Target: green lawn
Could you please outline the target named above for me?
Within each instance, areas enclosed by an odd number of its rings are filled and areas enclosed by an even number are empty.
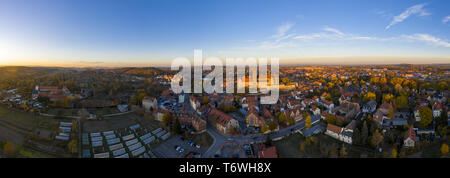
[[[369,152],[367,151],[368,149],[346,144],[342,142],[323,134],[313,136],[314,141],[307,143],[306,138],[302,135],[298,133],[287,137],[279,141],[274,142],[274,146],[275,145],[281,157],[288,158],[295,158],[310,157],[314,158],[325,157],[333,157],[329,154],[333,146],[338,153],[344,144],[347,154],[346,158],[347,157],[353,157],[358,158],[362,155],[366,155],[369,157],[373,157],[373,151]],[[303,151],[299,148],[302,143],[305,145]]]
[[[207,148],[208,148],[212,145],[213,141],[213,138],[206,132],[204,132],[198,135],[194,136],[193,141],[195,143],[199,143],[202,147]]]
[[[280,157],[289,158],[298,158],[306,156],[306,154],[300,151],[300,143],[305,141],[305,139],[301,134],[297,133],[296,134],[289,136],[281,140],[274,142],[274,144],[276,147],[280,155]]]
[[[424,149],[421,155],[424,158],[440,158],[442,157],[441,150],[442,143],[437,143],[430,145],[425,148]],[[447,138],[445,142],[448,145],[450,145],[450,140]],[[448,156],[446,157],[450,156],[450,154],[445,155]]]
[[[18,154],[26,158],[52,158],[55,156],[51,156],[44,153],[35,151],[30,149],[24,148],[20,148],[18,152]]]
[[[3,120],[13,124],[18,127],[20,127],[32,130],[34,128],[41,122],[58,122],[59,120],[58,121],[53,118],[46,117],[38,115],[34,113],[30,113],[18,111],[16,111],[0,106],[0,120]]]

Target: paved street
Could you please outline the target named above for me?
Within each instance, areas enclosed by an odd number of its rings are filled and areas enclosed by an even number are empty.
[[[216,130],[213,126],[207,124],[207,133],[211,135],[214,139],[213,143],[203,155],[204,158],[210,158],[214,156],[221,148],[221,146],[228,142],[231,142],[239,144],[243,144],[259,142],[264,142],[266,138],[266,134],[253,135],[235,136],[227,136],[223,135]],[[291,126],[287,127],[275,132],[269,134],[270,138],[273,139],[279,138],[290,135],[294,132],[303,129],[305,126],[305,121],[303,120]],[[196,114],[190,104],[189,99],[189,95],[185,93],[185,105],[186,109],[190,110],[194,114]],[[320,117],[315,120],[312,120],[312,123],[315,123]],[[208,119],[203,116],[201,117],[206,120]],[[231,115],[234,117],[236,115]]]

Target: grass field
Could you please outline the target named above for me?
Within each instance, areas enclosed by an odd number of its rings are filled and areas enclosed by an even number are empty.
[[[206,132],[204,132],[200,134],[195,136],[193,139],[194,144],[195,143],[199,143],[202,147],[207,148],[208,148],[212,145],[213,141],[213,138]]]
[[[16,146],[16,150],[19,157],[52,157],[46,154],[30,149],[23,146],[25,144],[29,134],[36,129],[45,130],[56,133],[58,129],[60,121],[72,121],[67,119],[56,119],[52,117],[46,117],[30,113],[13,110],[2,106],[0,106],[0,141],[6,142],[7,141],[11,141]],[[46,142],[41,144],[47,144]]]
[[[36,115],[33,113],[29,113],[17,111],[12,110],[2,106],[0,106],[0,120],[3,120],[11,123],[12,124],[16,125],[19,127],[27,128],[28,129],[32,129],[38,125],[40,121],[46,121],[51,122],[51,121],[55,122],[56,121],[52,118]]]
[[[344,146],[345,146],[347,154],[346,157],[358,158],[362,155],[366,155],[369,157],[374,157],[373,153],[374,151],[367,148],[363,148],[343,143],[326,135],[322,134],[317,135],[313,136],[314,141],[307,143],[306,138],[302,135],[298,133],[287,137],[279,141],[274,142],[274,146],[275,145],[281,157],[288,158],[301,158],[305,157],[307,158],[334,157],[330,153],[331,148],[334,147],[337,152]],[[300,148],[301,143],[305,144],[303,152]]]
[[[306,154],[300,151],[300,143],[305,141],[305,139],[301,134],[297,133],[275,142],[274,143],[280,155],[280,157],[287,158],[299,158],[304,157],[307,155]]]

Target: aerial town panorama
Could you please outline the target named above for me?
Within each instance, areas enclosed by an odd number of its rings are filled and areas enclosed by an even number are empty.
[[[259,3],[252,1],[64,1],[39,0],[12,1],[6,0],[0,3],[0,158],[262,158],[449,158],[450,94],[450,25],[449,2],[436,0],[416,1],[346,1],[266,1]],[[266,58],[268,63],[244,63],[241,72],[233,67],[229,70],[226,62],[229,57],[247,59]],[[261,82],[263,77],[274,90],[264,93]],[[195,64],[198,50],[202,50],[200,69]],[[174,64],[180,57],[188,60],[188,65]],[[269,95],[275,96],[274,102],[261,101]],[[222,86],[209,90],[204,86]],[[173,86],[189,86],[179,90]],[[181,76],[183,69],[190,76]],[[247,9],[259,9],[250,14]]]

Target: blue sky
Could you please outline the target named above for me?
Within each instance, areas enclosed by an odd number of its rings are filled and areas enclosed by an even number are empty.
[[[103,65],[107,66],[132,65],[163,65],[180,56],[192,58],[194,49],[202,49],[205,56],[232,57],[279,57],[286,63],[397,63],[401,62],[420,63],[450,63],[450,1],[446,0],[321,0],[272,1],[264,0],[191,0],[167,0],[163,1],[137,0],[124,1],[112,0],[0,0],[0,65]]]

